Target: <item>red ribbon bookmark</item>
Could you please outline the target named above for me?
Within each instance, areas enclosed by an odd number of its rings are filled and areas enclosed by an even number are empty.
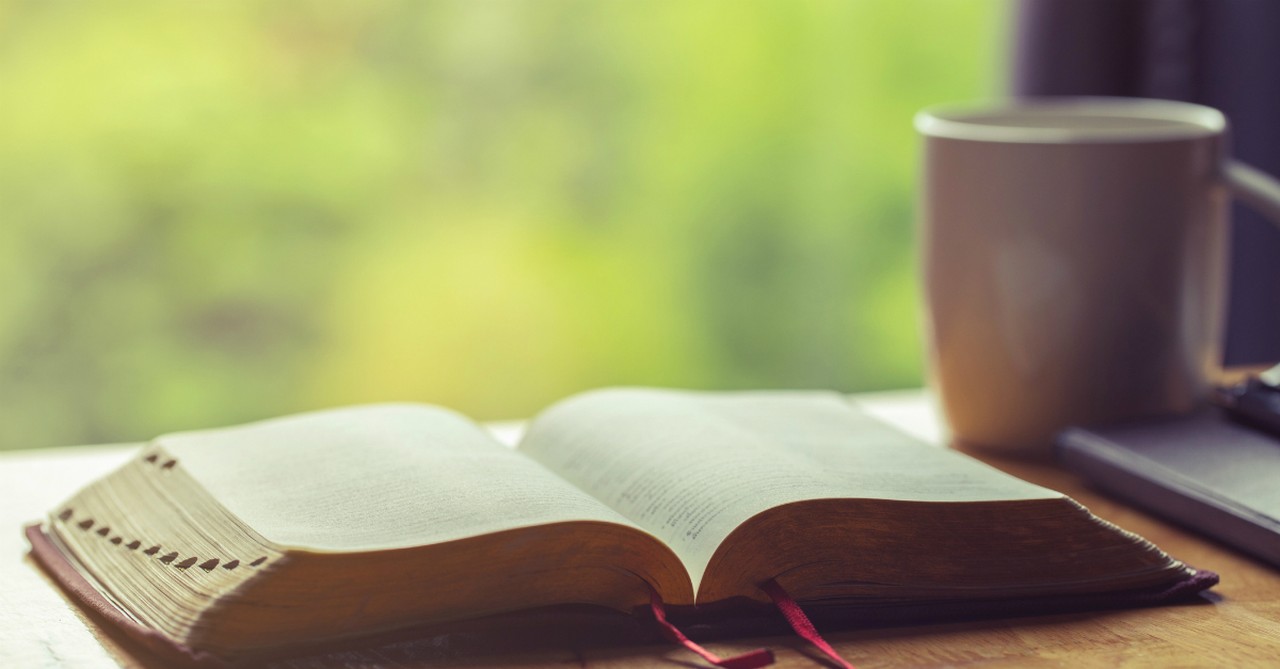
[[[650,607],[655,619],[668,638],[698,655],[711,664],[724,669],[756,669],[774,664],[774,657],[771,651],[761,648],[728,658],[722,658],[712,653],[688,638],[680,630],[667,620],[662,600],[655,589],[650,586]]]
[[[843,669],[855,669],[853,665],[841,657],[836,651],[821,635],[798,604],[775,579],[770,579],[759,586],[772,600],[797,635],[809,642],[829,657],[835,664]]]

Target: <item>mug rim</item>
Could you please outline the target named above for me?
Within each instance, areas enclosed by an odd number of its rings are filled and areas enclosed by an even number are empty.
[[[915,114],[914,125],[923,136],[970,141],[1039,144],[1118,143],[1200,139],[1225,134],[1227,127],[1226,117],[1219,111],[1211,107],[1186,102],[1156,99],[1115,97],[1032,97],[985,103],[951,104],[926,108]],[[1064,115],[1140,121],[1166,121],[1171,123],[1149,125],[1060,127],[1052,124],[1034,125],[1035,120]]]

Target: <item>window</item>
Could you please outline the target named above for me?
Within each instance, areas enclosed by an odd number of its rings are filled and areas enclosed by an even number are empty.
[[[99,6],[30,2],[0,9],[0,203],[0,445],[18,447],[146,438],[167,431],[239,422],[322,406],[393,399],[443,403],[480,418],[522,417],[570,392],[601,385],[634,384],[715,388],[826,387],[850,391],[921,383],[912,218],[916,144],[910,116],[927,103],[994,96],[1001,85],[1006,3],[947,0],[547,2],[117,3]]]

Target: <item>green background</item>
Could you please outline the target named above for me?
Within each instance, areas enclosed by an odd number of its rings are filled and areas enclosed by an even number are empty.
[[[0,449],[143,439],[168,431],[222,425],[326,406],[393,399],[443,403],[481,419],[524,417],[566,394],[600,385],[637,384],[707,388],[820,387],[849,391],[919,385],[922,377],[918,290],[913,252],[914,111],[928,104],[1000,94],[1008,18],[1006,2],[969,0],[821,1],[359,2],[0,2]]]

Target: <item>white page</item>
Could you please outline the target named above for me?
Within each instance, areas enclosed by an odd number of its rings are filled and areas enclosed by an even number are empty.
[[[444,409],[415,405],[376,405],[311,413],[226,429],[168,435],[157,440],[209,493],[249,526],[278,545],[324,551],[351,551],[416,546],[557,521],[594,520],[630,524],[626,519],[521,454],[503,446],[467,418]]]
[[[519,449],[667,542],[688,566],[696,586],[715,548],[740,524],[757,513],[782,504],[809,499],[862,498],[948,502],[1053,498],[1061,495],[1007,475],[963,455],[924,444],[864,414],[835,393],[802,392],[702,393],[637,389],[595,391],[566,400],[543,413],[532,424]]]

